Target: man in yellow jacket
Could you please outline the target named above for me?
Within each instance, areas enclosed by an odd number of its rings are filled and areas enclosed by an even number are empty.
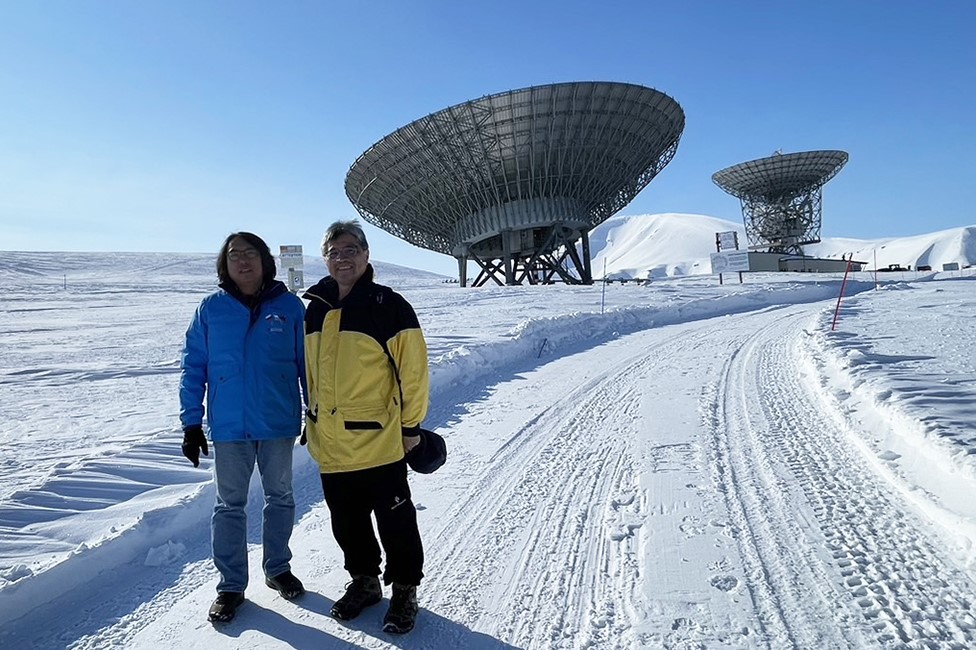
[[[406,453],[420,442],[419,428],[429,405],[429,380],[426,344],[415,311],[404,298],[387,287],[374,283],[367,241],[357,220],[333,222],[323,237],[322,252],[330,274],[308,290],[304,297],[309,301],[305,317],[305,347],[309,402],[306,420],[306,435],[309,452],[319,465],[325,499],[331,513],[333,534],[344,554],[344,566],[352,577],[344,595],[332,607],[331,615],[342,620],[354,619],[364,608],[379,602],[383,593],[379,579],[381,555],[370,517],[374,517],[386,560],[383,583],[393,585],[390,606],[384,620],[384,631],[401,634],[413,629],[417,612],[416,588],[423,577],[423,550],[407,479]]]

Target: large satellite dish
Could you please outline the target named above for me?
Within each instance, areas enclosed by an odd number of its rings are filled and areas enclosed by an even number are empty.
[[[848,153],[837,150],[819,150],[786,154],[777,153],[769,157],[750,161],[728,167],[713,174],[712,179],[723,190],[740,199],[748,242],[751,249],[764,249],[771,252],[802,253],[801,245],[819,242],[822,219],[822,186],[837,174],[848,160]]]
[[[628,204],[673,158],[685,124],[682,108],[668,95],[644,86],[611,82],[575,82],[530,87],[487,96],[448,107],[405,125],[374,144],[357,159],[346,176],[345,192],[364,220],[421,248],[455,256],[464,286],[468,259],[482,268],[474,286],[493,280],[499,284],[566,282],[592,283],[587,232]],[[576,253],[581,240],[583,255]]]

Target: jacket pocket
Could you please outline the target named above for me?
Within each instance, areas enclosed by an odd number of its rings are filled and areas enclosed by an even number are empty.
[[[214,365],[208,369],[207,396],[207,418],[210,429],[225,433],[228,427],[233,427],[239,421],[241,412],[240,403],[243,398],[243,381],[240,367],[236,364],[223,363]]]
[[[339,414],[343,423],[343,428],[349,431],[373,431],[385,429],[393,419],[389,406],[382,404],[372,403],[374,404],[339,407]]]
[[[263,399],[268,418],[271,422],[292,424],[295,418],[300,418],[302,407],[297,365],[292,362],[269,364],[267,373],[263,385]]]
[[[403,452],[398,413],[392,413],[386,404],[373,404],[339,408],[336,413],[327,415],[320,410],[315,428],[318,435],[314,449],[310,449],[324,471],[347,471],[367,468],[389,463],[402,458]]]
[[[344,427],[347,431],[360,430],[381,430],[384,428],[382,423],[377,421],[349,420],[344,420]]]

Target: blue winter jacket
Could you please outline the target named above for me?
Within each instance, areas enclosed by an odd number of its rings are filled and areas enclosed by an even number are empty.
[[[304,363],[304,304],[279,281],[264,289],[253,307],[246,305],[244,299],[222,289],[206,297],[198,307],[187,331],[181,363],[180,396],[182,427],[202,425],[205,394],[207,419],[211,440],[219,442],[294,437],[300,434],[303,405],[307,393]]]

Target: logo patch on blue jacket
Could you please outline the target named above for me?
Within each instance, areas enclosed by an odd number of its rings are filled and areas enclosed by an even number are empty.
[[[275,332],[283,331],[284,324],[287,320],[286,316],[282,314],[270,313],[263,319],[269,322],[270,331]]]

